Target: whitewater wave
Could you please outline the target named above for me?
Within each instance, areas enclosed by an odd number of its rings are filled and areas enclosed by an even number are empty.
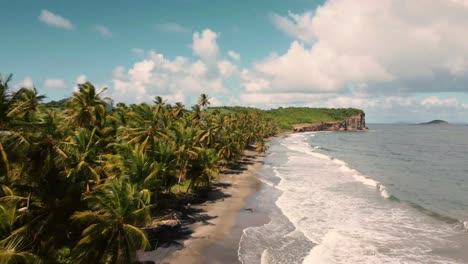
[[[352,168],[344,161],[315,151],[309,144],[306,137],[302,135],[293,135],[281,143],[288,151],[288,160],[284,166],[277,167],[275,174],[281,178],[277,188],[284,192],[275,203],[282,212],[303,235],[314,244],[303,261],[294,263],[446,263],[457,263],[448,259],[428,254],[432,248],[445,248],[451,243],[443,238],[454,230],[434,220],[420,215],[399,203],[388,203],[397,199],[391,195],[384,184],[363,174]],[[382,199],[375,199],[361,187],[357,187],[356,182],[376,190]],[[270,252],[264,252],[264,263],[275,263]]]
[[[332,160],[334,164],[340,165],[340,169],[345,172],[352,173],[353,178],[357,181],[362,183],[365,185],[373,187],[380,193],[380,196],[386,199],[393,198],[392,200],[398,200],[397,198],[389,193],[385,185],[380,182],[360,173],[354,169],[350,168],[346,162],[342,160],[337,159],[331,156],[313,151],[307,142],[307,138],[305,138],[301,141],[307,144],[299,145],[300,140],[294,140],[290,143],[294,143],[292,144],[283,145],[292,150],[300,152],[316,157],[323,159],[327,159]],[[312,149],[320,149],[320,146],[316,146]],[[278,172],[275,168],[275,175],[278,176]],[[314,134],[308,134],[311,135],[316,135]]]
[[[308,143],[308,136],[303,134],[295,134],[277,142],[279,153],[275,158],[267,162],[268,169],[264,176],[266,194],[273,192],[277,193],[276,199],[271,200],[273,208],[269,215],[271,221],[265,226],[246,228],[239,244],[239,259],[243,264],[258,263],[266,264],[287,263],[296,264],[307,263],[458,263],[452,259],[433,254],[432,249],[451,249],[455,246],[445,238],[460,232],[455,232],[452,225],[447,225],[433,218],[419,213],[405,203],[395,203],[390,201],[396,200],[382,183],[365,175],[350,167],[346,162],[315,151]],[[459,223],[460,228],[468,228],[468,221]],[[382,198],[376,196],[375,189]],[[277,159],[281,156],[286,159]],[[273,186],[267,183],[275,183]]]

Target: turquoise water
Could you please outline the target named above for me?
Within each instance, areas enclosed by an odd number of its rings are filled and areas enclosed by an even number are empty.
[[[403,202],[409,203],[420,209],[424,208],[427,213],[433,213],[454,221],[458,220],[463,221],[468,220],[468,126],[454,126],[450,125],[432,126],[410,125],[371,125],[369,133],[319,133],[308,141],[312,147],[318,147],[317,151],[345,161],[353,168],[385,185],[389,193]]]
[[[239,260],[244,263],[467,263],[467,235],[463,222],[468,219],[468,127],[458,126],[434,126],[370,125],[370,132],[354,133],[335,133],[327,132],[294,134],[271,143],[265,163],[260,172],[259,179],[264,183],[258,198],[259,208],[269,215],[271,221],[264,226],[246,228],[239,244]]]

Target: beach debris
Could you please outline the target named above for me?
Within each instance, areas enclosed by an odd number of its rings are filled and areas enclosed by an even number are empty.
[[[254,208],[245,208],[246,211],[250,211],[252,214],[254,210],[252,209]]]

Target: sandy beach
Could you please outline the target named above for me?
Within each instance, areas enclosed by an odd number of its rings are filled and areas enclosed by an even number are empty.
[[[214,182],[215,189],[208,194],[207,201],[198,205],[190,205],[190,209],[196,212],[196,222],[181,224],[185,234],[171,242],[161,246],[152,251],[140,252],[139,257],[140,263],[239,263],[237,256],[238,244],[244,228],[251,226],[264,224],[267,220],[266,216],[256,210],[254,200],[256,191],[260,189],[260,184],[255,175],[257,168],[262,165],[263,156],[253,151],[246,151],[245,156],[238,166],[222,172],[218,180]]]

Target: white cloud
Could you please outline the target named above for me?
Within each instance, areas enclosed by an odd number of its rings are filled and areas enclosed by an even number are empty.
[[[317,102],[331,96],[328,94],[318,94],[296,93],[270,93],[266,94],[262,93],[250,92],[252,93],[241,93],[240,98],[240,104],[245,105],[256,107],[267,108],[274,108],[282,106],[291,105],[301,106],[308,105],[312,102]]]
[[[39,17],[39,20],[44,23],[48,25],[65,29],[70,30],[74,29],[74,25],[71,22],[71,21],[59,15],[53,13],[45,9],[43,9]]]
[[[137,48],[132,48],[131,51],[133,53],[136,55],[141,56],[143,56],[145,52],[143,49]]]
[[[116,101],[135,102],[150,101],[157,95],[163,96],[169,100],[186,102],[193,97],[195,97],[202,93],[206,93],[211,95],[227,93],[225,82],[235,77],[238,71],[237,66],[226,60],[217,59],[219,50],[216,40],[217,35],[207,28],[201,33],[195,33],[193,46],[199,59],[192,60],[186,57],[176,57],[173,59],[166,58],[163,54],[152,51],[148,52],[146,56],[143,60],[137,62],[128,70],[121,66],[115,68],[113,73],[114,95]]]
[[[217,107],[225,105],[218,99],[214,97],[210,97],[209,103],[210,101],[210,106]]]
[[[172,23],[167,23],[157,24],[156,27],[159,31],[174,33],[189,33],[190,31],[191,30],[179,24],[170,22]]]
[[[83,84],[87,82],[88,81],[86,75],[82,74],[78,76],[75,80],[74,85],[74,89],[73,87],[74,92],[78,92],[78,84]]]
[[[228,52],[228,56],[234,60],[236,61],[240,61],[240,55],[237,53],[231,50],[229,51]]]
[[[218,57],[219,53],[219,48],[216,41],[218,34],[209,29],[205,29],[202,33],[196,32],[193,35],[193,42],[192,49],[195,55],[199,56],[202,60],[206,61],[211,62],[215,61]]]
[[[287,17],[283,17],[277,14],[272,14],[271,17],[272,21],[277,28],[283,31],[293,38],[297,38],[303,41],[308,43],[312,43],[316,36],[313,27],[313,22],[314,16],[312,12],[305,12],[304,14],[300,15],[289,12]]]
[[[31,77],[25,77],[25,78],[14,85],[13,84],[13,89],[16,90],[18,90],[22,88],[26,88],[30,89],[34,88],[34,85]]]
[[[114,36],[113,35],[113,34],[108,27],[107,27],[103,25],[95,25],[93,28],[93,30],[100,34],[102,37],[106,37],[106,38]]]
[[[421,101],[421,105],[431,107],[435,106],[436,107],[456,107],[463,108],[463,105],[456,99],[455,98],[441,99],[435,96],[431,96],[431,97],[426,98]]]
[[[46,88],[57,89],[66,88],[67,85],[66,84],[64,80],[60,79],[46,79],[43,84],[43,87]]]
[[[223,60],[218,62],[218,67],[220,75],[224,78],[228,78],[235,74],[237,70],[237,67],[233,64],[230,62],[226,60]]]
[[[393,77],[386,72],[383,68],[370,57],[365,55],[341,54],[319,43],[315,45],[312,49],[308,49],[301,43],[294,41],[288,51],[283,56],[275,56],[255,65],[253,71],[248,74],[244,75],[244,85],[249,92],[254,86],[256,91],[273,92],[339,92],[343,90],[346,84],[352,82],[359,83],[364,82],[389,80]]]
[[[272,20],[275,26],[300,42],[294,41],[286,53],[263,61],[254,66],[244,80],[244,87],[248,90],[254,88],[266,92],[291,91],[316,92],[348,92],[349,88],[361,85],[365,91],[373,93],[392,93],[468,91],[468,48],[464,36],[468,36],[468,24],[467,5],[465,0],[434,0],[429,4],[424,1],[386,0],[329,0],[315,10],[299,14],[290,13],[286,16],[272,15]]]

